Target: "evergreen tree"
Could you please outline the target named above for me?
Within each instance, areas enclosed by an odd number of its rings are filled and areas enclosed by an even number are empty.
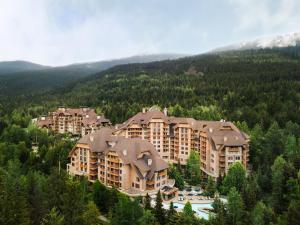
[[[144,199],[144,206],[145,210],[151,210],[152,209],[151,204],[151,199],[148,193],[147,193]]]
[[[244,209],[244,207],[242,199],[238,191],[237,191],[235,187],[232,187],[228,195],[228,207],[227,205],[228,211],[228,220],[229,224],[235,225],[239,225],[243,223]]]
[[[183,190],[184,188],[184,180],[182,174],[181,174],[179,169],[177,168],[179,167],[171,164],[170,163],[168,171],[168,175],[170,179],[174,179],[175,181],[175,185],[179,190]]]
[[[31,220],[34,225],[38,225],[46,213],[47,210],[45,189],[46,182],[46,178],[40,174],[36,172],[29,172],[27,176],[27,183],[28,201],[30,209],[30,216]]]
[[[171,200],[170,204],[169,209],[167,213],[167,217],[169,221],[170,219],[173,215],[177,213],[175,209],[174,208],[173,202]]]
[[[248,177],[246,184],[243,190],[242,191],[242,196],[244,201],[245,209],[248,211],[250,211],[255,207],[256,203],[260,196],[260,189],[258,184],[257,181],[256,175],[252,174],[252,175]]]
[[[140,218],[138,222],[139,222],[139,225],[156,225],[156,221],[155,217],[152,213],[151,211],[147,210],[145,210],[142,217]]]
[[[112,213],[111,220],[111,225],[139,225],[139,221],[143,214],[142,208],[139,205],[137,201],[134,201],[130,200],[127,196],[120,196],[118,202],[115,206]]]
[[[83,223],[83,225],[99,225],[104,223],[100,220],[100,214],[98,209],[94,202],[89,202],[87,205],[85,210],[82,215]]]
[[[235,187],[237,191],[241,192],[245,186],[246,182],[246,172],[244,167],[240,162],[236,162],[230,166],[228,172],[223,181],[223,186],[222,188],[225,193],[228,193],[231,188],[234,187]]]
[[[64,216],[65,225],[74,224],[79,225],[83,223],[82,214],[85,208],[84,207],[84,196],[82,196],[82,190],[80,185],[77,181],[69,180],[68,179],[64,193],[61,197],[62,197],[62,204],[61,209],[62,207],[62,213]]]
[[[0,167],[0,224],[11,225],[16,225],[14,224],[23,225],[30,225],[31,223],[28,204],[26,192],[26,187],[24,182],[24,177],[20,175],[20,163],[17,161],[8,161],[8,169],[4,172]],[[15,178],[18,177],[18,179]]]
[[[191,203],[188,201],[185,205],[183,211],[183,212],[185,215],[185,216],[189,217],[193,217],[194,215],[194,214]]]
[[[197,185],[201,184],[201,179],[200,162],[199,155],[196,151],[192,150],[190,153],[190,154],[187,161],[187,174],[189,182],[189,184],[193,185]]]
[[[218,198],[216,198],[213,203],[212,205],[214,209],[215,215],[211,216],[210,219],[209,219],[212,224],[213,225],[226,225],[226,217],[227,217],[225,208],[225,204]]]
[[[284,189],[284,183],[285,179],[284,174],[284,170],[286,163],[282,156],[278,156],[274,162],[273,166],[272,167],[272,202],[275,212],[278,213],[279,213],[286,209],[285,208],[284,199],[283,200],[285,190]]]
[[[251,224],[254,225],[265,225],[264,216],[265,206],[263,202],[258,202],[255,207],[251,215],[251,222],[252,220]]]
[[[292,200],[288,208],[287,215],[287,221],[289,225],[298,224],[300,220],[300,199],[294,199],[296,200]]]
[[[213,197],[214,197],[214,195],[216,191],[216,185],[213,179],[211,179],[213,178],[209,176],[207,184],[205,190],[205,192],[208,196]]]
[[[161,195],[160,190],[159,190],[156,197],[156,203],[154,209],[155,216],[160,225],[164,225],[165,223],[165,212],[163,208],[162,202],[162,198]]]
[[[109,205],[110,199],[109,200],[110,194],[106,187],[97,180],[93,185],[93,200],[101,212],[106,213],[108,213],[109,209]]]
[[[47,214],[46,215],[42,220],[41,225],[63,225],[64,223],[64,219],[63,215],[60,215],[56,208],[52,208],[50,212]]]

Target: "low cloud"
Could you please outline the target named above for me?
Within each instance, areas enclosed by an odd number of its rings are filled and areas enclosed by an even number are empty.
[[[298,12],[300,8],[297,0],[266,1],[262,0],[197,0],[179,1],[167,0],[163,1],[155,0],[144,1],[132,0],[83,0],[71,0],[67,1],[55,0],[0,0],[0,29],[1,33],[0,48],[0,61],[21,59],[48,65],[62,65],[71,63],[109,59],[149,53],[177,53],[194,54],[206,51],[229,42],[242,40],[246,37],[250,38],[264,34],[269,34],[287,32],[297,29],[300,20]]]

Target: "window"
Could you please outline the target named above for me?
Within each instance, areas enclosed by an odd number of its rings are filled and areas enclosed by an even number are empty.
[[[137,176],[136,178],[136,181],[139,182],[140,182],[140,180]]]

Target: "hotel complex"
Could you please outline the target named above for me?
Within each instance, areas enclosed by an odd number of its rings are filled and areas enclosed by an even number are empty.
[[[71,151],[69,155],[72,161],[68,165],[68,171],[70,175],[87,176],[89,181],[93,181],[98,180],[107,186],[118,188],[128,194],[137,195],[153,191],[164,188],[166,186],[173,187],[174,182],[167,179],[167,171],[168,165],[159,155],[152,144],[148,141],[137,138],[126,138],[122,136],[115,136],[111,128],[103,128],[93,133],[89,134],[82,137]]]
[[[97,114],[94,109],[89,108],[85,107],[73,109],[71,108],[59,107],[56,111],[49,113],[49,116],[45,116],[41,117],[37,120],[37,125],[42,128],[46,128],[56,133],[69,133],[73,135],[80,135],[82,136],[93,132],[103,127],[111,125],[110,121],[103,116]]]
[[[247,169],[249,158],[249,137],[238,129],[233,123],[224,121],[199,121],[192,118],[181,118],[168,116],[166,108],[163,112],[153,107],[148,110],[145,109],[122,124],[115,125],[115,128],[103,128],[82,137],[77,143],[70,153],[71,163],[67,165],[69,173],[73,175],[87,176],[90,181],[98,180],[108,186],[114,186],[129,194],[139,193],[143,193],[159,189],[168,191],[173,190],[174,181],[168,180],[167,175],[168,163],[182,164],[184,167],[192,150],[199,154],[200,166],[203,176],[209,176],[215,179],[226,174],[230,165],[235,162],[241,162]]]
[[[173,163],[179,163],[185,166],[190,153],[193,150],[199,153],[202,173],[215,178],[225,175],[231,163],[239,161],[246,167],[249,160],[249,137],[238,129],[233,123],[224,121],[199,121],[192,118],[185,118],[171,117],[167,116],[167,108],[162,112],[155,108],[150,108],[148,111],[144,110],[131,118],[124,123],[116,126],[117,130],[113,133],[129,138],[140,138],[151,142],[160,155],[166,162]]]

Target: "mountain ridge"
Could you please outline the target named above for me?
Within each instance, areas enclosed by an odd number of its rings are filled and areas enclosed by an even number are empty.
[[[246,50],[255,49],[280,48],[291,47],[300,46],[300,33],[292,33],[288,34],[271,36],[267,36],[255,39],[256,40],[250,41],[246,41],[232,44],[217,48],[214,49],[210,52],[222,52],[227,51]]]

